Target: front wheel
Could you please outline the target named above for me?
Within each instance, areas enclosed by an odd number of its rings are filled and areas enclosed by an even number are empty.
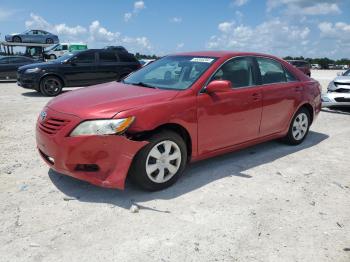
[[[41,80],[40,85],[40,91],[43,95],[48,96],[56,96],[61,93],[63,86],[63,85],[62,81],[58,78],[54,76],[48,76]]]
[[[138,184],[141,188],[152,191],[162,190],[174,184],[183,172],[187,162],[187,149],[184,140],[176,133],[172,131],[164,131],[154,135],[149,139],[150,143],[143,148],[135,157],[130,172],[131,179]]]
[[[55,60],[56,59],[56,55],[52,54],[49,56],[50,60]]]
[[[292,145],[297,145],[303,142],[307,135],[308,134],[311,121],[309,120],[311,119],[309,111],[305,108],[301,108],[295,115],[290,125],[289,130],[286,137],[284,139],[285,142]]]

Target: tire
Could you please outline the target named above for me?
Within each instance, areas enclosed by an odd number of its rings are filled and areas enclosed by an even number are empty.
[[[55,60],[57,58],[56,55],[52,54],[49,56],[50,61],[51,60]]]
[[[61,80],[58,77],[54,76],[46,76],[48,77],[44,77],[40,82],[40,91],[44,96],[53,97],[51,96],[56,96],[62,92],[63,84]]]
[[[292,120],[287,134],[285,138],[284,137],[284,142],[291,145],[298,145],[302,143],[305,139],[309,131],[311,120],[310,114],[308,110],[306,108],[302,107],[295,115]]]
[[[150,191],[155,191],[164,189],[174,184],[182,174],[186,166],[187,160],[187,148],[185,143],[181,136],[174,132],[166,130],[155,134],[148,139],[150,143],[140,150],[135,157],[130,170],[130,177],[137,185],[143,189]]]
[[[48,38],[46,40],[46,44],[53,44],[54,41],[52,40],[54,39]]]
[[[18,36],[14,36],[13,38],[13,42],[21,43],[22,41],[22,39]]]

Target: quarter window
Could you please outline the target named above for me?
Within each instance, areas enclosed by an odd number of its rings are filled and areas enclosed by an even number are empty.
[[[255,81],[253,71],[254,73],[252,59],[248,57],[243,57],[241,58],[236,58],[225,63],[221,67],[215,74],[212,78],[212,80],[229,80],[232,84],[233,88],[252,86],[256,84]]]
[[[262,84],[270,84],[275,83],[286,82],[287,80],[287,76],[286,78],[285,72],[281,64],[271,59],[263,58],[257,58],[257,60],[259,67],[261,75]]]

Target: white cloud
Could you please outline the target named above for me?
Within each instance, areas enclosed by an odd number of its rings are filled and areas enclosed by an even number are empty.
[[[322,0],[324,1],[316,0],[267,0],[267,10],[270,11],[277,8],[281,7],[286,14],[293,15],[320,15],[337,14],[342,13],[338,5],[338,0]]]
[[[57,24],[58,25],[51,24],[41,17],[32,13],[30,15],[30,19],[24,22],[27,29],[42,29],[50,32],[56,34],[63,36],[66,38],[72,39],[86,33],[87,29],[79,25],[71,27],[66,25],[65,23]]]
[[[178,50],[182,49],[185,45],[184,43],[178,43],[176,46],[176,50]]]
[[[300,43],[308,41],[310,30],[307,26],[298,26],[290,25],[286,22],[277,18],[265,22],[255,27],[249,26],[242,24],[236,24],[233,22],[223,22],[218,25],[219,35],[212,36],[207,43],[207,47],[210,49],[228,49],[242,51],[250,51],[271,53],[277,55],[284,55],[292,53],[298,53],[304,50],[300,50]]]
[[[170,22],[175,23],[181,23],[182,22],[182,18],[180,17],[174,17],[170,19]]]
[[[321,37],[330,38],[334,38],[338,40],[350,40],[350,24],[349,24],[342,22],[333,23],[329,22],[323,22],[318,25],[318,27],[321,32]]]
[[[234,0],[233,3],[233,5],[241,7],[240,6],[246,5],[245,4],[250,0]]]
[[[137,1],[135,2],[134,3],[134,4],[132,12],[128,12],[124,14],[124,21],[127,22],[129,21],[135,16],[142,10],[146,8],[144,1]]]
[[[129,50],[133,52],[136,51],[140,52],[149,51],[153,48],[148,38],[144,36],[140,36],[134,37],[122,35],[120,32],[113,32],[102,26],[99,21],[95,20],[87,28],[80,25],[72,26],[68,26],[64,23],[58,24],[52,24],[47,21],[42,17],[35,14],[31,14],[29,20],[25,21],[25,26],[28,28],[42,29],[54,33],[58,35],[61,41],[83,41],[88,43],[89,47],[102,47],[108,45],[124,45]]]
[[[134,4],[134,10],[141,10],[145,8],[145,4],[144,1],[136,1]]]
[[[226,33],[230,31],[232,28],[234,24],[234,22],[222,22],[224,23],[220,23],[218,26],[218,29],[222,32]]]
[[[128,13],[130,12],[124,14],[124,21],[128,22],[132,17],[132,13]]]

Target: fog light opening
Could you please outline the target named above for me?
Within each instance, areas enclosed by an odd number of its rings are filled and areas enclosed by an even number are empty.
[[[100,168],[99,167],[98,165],[94,164],[77,164],[75,168],[76,171],[91,172],[98,172]]]

